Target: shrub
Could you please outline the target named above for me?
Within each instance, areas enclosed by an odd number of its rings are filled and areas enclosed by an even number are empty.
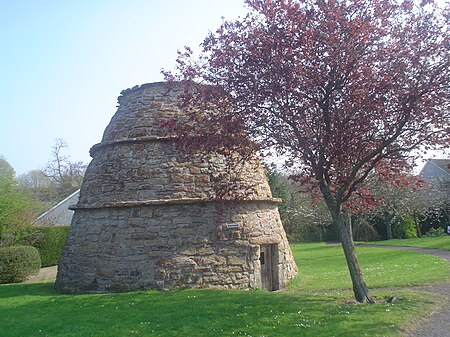
[[[290,230],[287,234],[289,241],[296,242],[318,242],[323,241],[323,229],[318,225],[305,223],[303,224],[295,224]]]
[[[443,236],[445,235],[445,231],[441,228],[434,228],[432,227],[426,234],[427,237],[436,237]]]
[[[413,217],[407,214],[405,215],[400,216],[394,224],[392,228],[393,237],[398,239],[402,239],[417,238],[417,230]]]
[[[419,214],[419,218],[420,226],[422,233],[427,233],[430,229],[435,228],[442,228],[444,232],[446,228],[450,223],[450,202],[447,202],[439,206],[435,207],[431,207],[427,210]]]
[[[58,264],[65,244],[69,228],[69,226],[35,226],[38,233],[38,238],[32,245],[38,249],[41,259],[42,267],[52,266]]]
[[[0,248],[0,284],[7,283],[15,283],[24,281],[27,277],[38,273],[41,266],[41,262],[38,250],[31,246],[13,246],[11,247],[4,247]]]
[[[352,217],[352,225],[353,239],[359,241],[374,241],[379,240],[379,235],[374,227],[365,219],[361,217],[357,217],[356,216]]]

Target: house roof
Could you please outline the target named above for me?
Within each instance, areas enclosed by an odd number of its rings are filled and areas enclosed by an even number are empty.
[[[426,179],[442,178],[446,179],[450,179],[450,159],[428,159],[421,171],[419,175],[420,176]]]
[[[79,196],[80,190],[76,191],[42,214],[35,220],[34,224],[40,226],[67,226],[71,224],[71,220],[74,213],[73,211],[69,209],[69,206],[77,203]]]

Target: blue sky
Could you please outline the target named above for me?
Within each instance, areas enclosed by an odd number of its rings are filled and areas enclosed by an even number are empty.
[[[244,0],[52,0],[0,0],[0,155],[6,158],[18,174],[45,167],[51,155],[51,148],[57,138],[62,138],[68,143],[71,160],[89,162],[89,148],[101,140],[103,132],[116,110],[117,98],[122,90],[140,84],[162,80],[160,68],[173,69],[178,50],[187,45],[194,47],[198,46],[210,30],[214,31],[220,25],[222,16],[229,20],[245,14]],[[429,156],[443,157],[442,151]]]
[[[160,68],[173,69],[178,50],[187,45],[197,47],[210,30],[214,30],[220,25],[222,16],[230,20],[246,14],[243,0],[83,0],[72,1],[60,0],[2,0],[0,6],[0,155],[6,158],[18,174],[44,167],[51,155],[51,148],[57,138],[63,138],[68,143],[71,160],[89,162],[90,158],[88,153],[91,146],[100,141],[104,130],[116,110],[117,100],[121,90],[140,84],[162,80]]]

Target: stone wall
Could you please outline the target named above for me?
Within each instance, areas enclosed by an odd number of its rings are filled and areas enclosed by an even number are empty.
[[[79,230],[71,231],[68,242],[79,242],[64,252],[63,260],[70,260],[72,263],[62,264],[60,272],[64,273],[65,279],[58,278],[57,288],[68,292],[89,291],[126,291],[138,289],[169,289],[177,287],[204,287],[244,289],[261,287],[259,257],[259,248],[261,244],[277,244],[280,256],[278,266],[278,288],[284,287],[289,279],[295,275],[296,270],[279,217],[276,204],[266,203],[243,202],[235,205],[224,205],[216,203],[201,203],[182,205],[161,205],[120,208],[93,209],[77,210],[71,225]],[[230,229],[226,228],[229,223],[238,224],[240,228]]]
[[[217,158],[192,158],[188,161],[177,153],[174,144],[166,139],[155,139],[148,141],[138,139],[133,142],[118,142],[96,150],[94,157],[85,174],[79,203],[92,205],[124,201],[167,200],[171,199],[194,198],[206,200],[216,198],[216,191],[213,184],[218,172],[223,172],[224,163]],[[235,173],[234,181],[252,182],[251,192],[245,196],[249,199],[266,199],[272,196],[263,170],[252,163],[247,163],[239,173]]]

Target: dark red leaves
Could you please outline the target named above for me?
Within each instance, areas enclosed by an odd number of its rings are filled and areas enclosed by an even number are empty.
[[[254,150],[270,147],[285,156],[287,165],[315,182],[322,192],[329,195],[339,204],[365,196],[365,192],[359,188],[376,166],[383,175],[392,179],[405,168],[411,150],[422,147],[448,144],[450,112],[449,10],[439,14],[432,1],[424,1],[419,5],[406,1],[401,4],[388,0],[356,0],[344,1],[246,0],[247,5],[254,11],[238,22],[224,22],[217,32],[207,37],[203,44],[203,52],[196,61],[189,50],[179,53],[176,75],[167,74],[167,80],[184,82],[186,89],[181,98],[182,106],[188,112],[187,119],[168,122],[169,131],[181,134],[180,144],[189,151],[218,152],[227,156],[236,153],[246,156]]]

